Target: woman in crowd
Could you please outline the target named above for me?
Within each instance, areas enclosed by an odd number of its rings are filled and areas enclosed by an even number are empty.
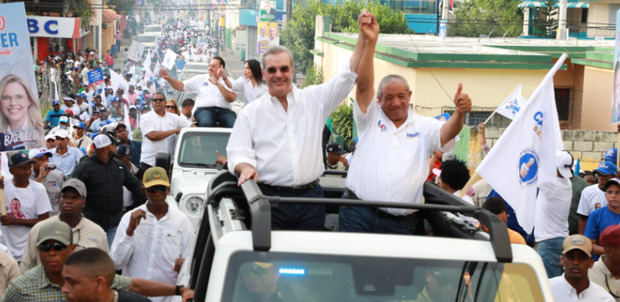
[[[242,100],[245,106],[267,92],[267,86],[262,77],[262,73],[260,63],[254,59],[245,61],[244,71],[244,75],[233,81],[232,84],[226,79],[225,79],[228,86],[232,88],[236,92],[241,92],[243,95]]]
[[[179,108],[177,102],[173,99],[169,99],[166,104],[166,111],[177,115],[181,115],[180,114]]]

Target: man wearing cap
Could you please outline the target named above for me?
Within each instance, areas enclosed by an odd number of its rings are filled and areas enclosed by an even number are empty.
[[[590,280],[604,288],[615,298],[616,302],[620,302],[620,225],[613,225],[606,228],[601,234],[599,239],[599,243],[604,249],[604,253],[593,266],[589,273]]]
[[[71,136],[71,141],[73,145],[74,146],[79,149],[82,150],[82,149],[87,150],[92,143],[92,141],[89,137],[85,135],[86,124],[83,122],[79,122],[73,126],[74,130],[73,134]]]
[[[63,176],[55,170],[55,165],[49,163],[49,159],[52,155],[52,153],[45,149],[41,148],[42,149],[31,149],[29,152],[29,157],[32,162],[32,172],[30,179],[40,183],[45,187],[52,209],[49,215],[54,215],[58,214],[58,204],[61,188],[63,184]]]
[[[18,261],[20,261],[25,247],[27,243],[27,235],[33,225],[40,221],[48,218],[51,210],[50,202],[45,189],[42,184],[30,180],[32,166],[31,161],[25,151],[19,151],[10,156],[9,161],[9,169],[13,177],[12,181],[4,181],[4,195],[6,202],[7,210],[7,214],[0,216],[2,238],[3,242],[9,249],[10,254]]]
[[[576,234],[568,237],[563,241],[562,250],[562,254],[560,258],[560,262],[564,269],[564,274],[549,280],[555,301],[563,301],[561,302],[579,301],[613,302],[614,300],[610,294],[603,288],[595,283],[590,281],[588,277],[588,270],[592,268],[593,262],[591,256],[592,246],[590,241],[582,235]]]
[[[106,108],[102,108],[100,111],[96,111],[94,112],[92,117],[91,118],[89,129],[96,132],[100,131],[102,127],[106,125],[107,119],[109,115],[109,113]]]
[[[11,281],[6,293],[1,302],[10,302],[41,301],[48,302],[66,301],[61,291],[64,281],[62,273],[65,260],[76,248],[71,228],[67,223],[57,220],[44,221],[36,238],[37,251],[42,264],[27,271],[17,278]],[[112,287],[118,290],[129,290],[136,293],[148,296],[152,296],[164,294],[169,295],[177,293],[181,294],[186,298],[193,297],[193,291],[182,287],[176,289],[173,285],[142,279],[133,279],[123,276],[115,275]]]
[[[593,211],[588,218],[587,224],[585,230],[584,235],[592,240],[593,246],[593,251],[595,260],[598,259],[598,255],[604,254],[604,250],[598,241],[601,234],[608,226],[620,224],[620,179],[616,178],[613,178],[609,180],[605,186],[605,194],[607,201],[607,205]]]
[[[76,113],[76,116],[81,116],[83,113],[88,111],[88,103],[86,102],[87,96],[88,95],[84,92],[82,92],[78,94],[77,93],[76,98],[77,103],[76,105],[79,109],[79,113]]]
[[[181,265],[190,255],[194,238],[194,233],[187,216],[176,207],[169,207],[166,200],[170,184],[166,171],[160,167],[153,167],[146,170],[143,177],[143,181],[148,201],[134,210],[123,215],[114,239],[111,249],[111,254],[117,269],[123,269],[123,273],[128,276],[148,279],[172,284],[176,282]],[[164,299],[152,301],[170,301],[169,297]],[[152,252],[159,249],[159,253]]]
[[[106,231],[108,238],[108,242],[111,243],[118,224],[123,214],[123,186],[127,187],[132,193],[133,200],[138,204],[144,203],[145,198],[140,181],[129,171],[122,162],[115,158],[116,148],[109,136],[105,134],[99,134],[94,139],[93,143],[95,150],[94,154],[83,159],[76,167],[73,177],[80,179],[84,182],[88,191],[87,203],[84,211],[84,215],[99,225]]]
[[[140,161],[140,168],[144,170],[155,165],[155,161],[156,153],[162,152],[171,154],[174,151],[169,149],[170,144],[169,139],[174,134],[178,134],[182,128],[192,126],[187,120],[177,115],[170,113],[165,110],[166,99],[164,93],[156,92],[152,99],[153,111],[141,116],[140,126],[142,133],[142,141]]]
[[[69,177],[72,173],[80,159],[84,154],[78,149],[72,146],[68,145],[70,135],[68,131],[64,129],[58,129],[54,134],[55,136],[56,146],[54,149],[48,150],[53,154],[49,161],[54,164],[55,164],[59,172],[65,177]]]
[[[62,221],[66,223],[71,227],[75,245],[77,250],[90,247],[97,247],[107,252],[109,249],[106,235],[104,230],[99,226],[90,220],[83,216],[82,212],[86,204],[86,198],[87,194],[86,187],[83,182],[76,178],[72,178],[63,183],[60,195],[60,214],[49,218],[44,222],[51,221]],[[46,224],[42,222],[34,225],[28,235],[28,243],[25,248],[24,253],[20,267],[22,273],[40,264],[40,260],[37,251],[37,239],[41,229]]]
[[[581,196],[577,210],[579,216],[578,232],[583,235],[589,215],[596,209],[603,207],[607,204],[607,199],[605,193],[605,186],[610,179],[616,176],[617,168],[614,163],[608,161],[599,162],[598,168],[594,170],[595,177],[597,178],[598,183],[587,187],[583,190]]]
[[[49,133],[54,134],[59,130],[63,129],[69,131],[69,132],[73,129],[70,129],[70,122],[69,117],[65,116],[61,116],[59,119],[58,124],[59,125],[51,129]]]
[[[60,109],[60,102],[57,100],[53,100],[52,103],[52,108],[51,110],[47,112],[45,119],[45,128],[52,127],[50,128],[57,127],[59,122],[60,117],[64,114],[64,110]]]
[[[78,116],[80,114],[80,110],[79,106],[77,106],[74,98],[69,96],[63,98],[64,104],[65,105],[61,107],[65,112],[70,111],[72,112],[74,116]]]
[[[327,158],[328,168],[338,170],[345,171],[348,167],[348,163],[346,159],[346,152],[342,149],[338,143],[332,143],[327,145],[326,149],[327,153]]]
[[[571,169],[573,162],[572,155],[566,151],[556,151],[555,159],[556,171],[556,177],[544,179],[536,200],[535,221],[534,235],[536,242],[536,250],[541,257],[548,276],[552,278],[562,274],[562,268],[559,261],[564,240],[569,234],[568,225],[568,220],[572,195],[572,188],[570,178],[572,174]]]

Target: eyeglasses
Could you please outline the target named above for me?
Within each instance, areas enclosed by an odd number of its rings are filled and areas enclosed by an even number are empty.
[[[153,97],[152,102],[163,102],[166,100],[163,98],[154,98]]]
[[[169,189],[165,186],[154,186],[146,189],[147,192],[152,193],[162,193],[167,191],[165,190]]]
[[[43,252],[47,252],[53,249],[56,251],[62,251],[66,249],[68,247],[67,246],[59,242],[55,242],[51,243],[49,242],[45,242],[39,245],[39,250]]]
[[[166,108],[169,109],[176,109],[176,106],[172,105],[167,105]]]
[[[270,67],[266,69],[267,72],[271,74],[275,74],[278,70],[278,68],[274,67]],[[279,70],[281,73],[285,73],[289,72],[290,68],[289,66],[283,66],[279,68]]]

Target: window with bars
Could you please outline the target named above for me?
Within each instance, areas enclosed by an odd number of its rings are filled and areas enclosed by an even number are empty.
[[[569,121],[570,113],[570,88],[555,88],[556,109],[558,113],[558,117],[560,121]]]

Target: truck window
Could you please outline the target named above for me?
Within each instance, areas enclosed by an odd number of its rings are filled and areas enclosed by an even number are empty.
[[[228,140],[230,134],[225,132],[213,132],[209,133],[203,132],[197,133],[188,133],[183,136],[179,152],[178,164],[183,167],[215,167],[215,162],[217,158],[216,150],[220,152],[222,155],[226,156],[226,147]]]

